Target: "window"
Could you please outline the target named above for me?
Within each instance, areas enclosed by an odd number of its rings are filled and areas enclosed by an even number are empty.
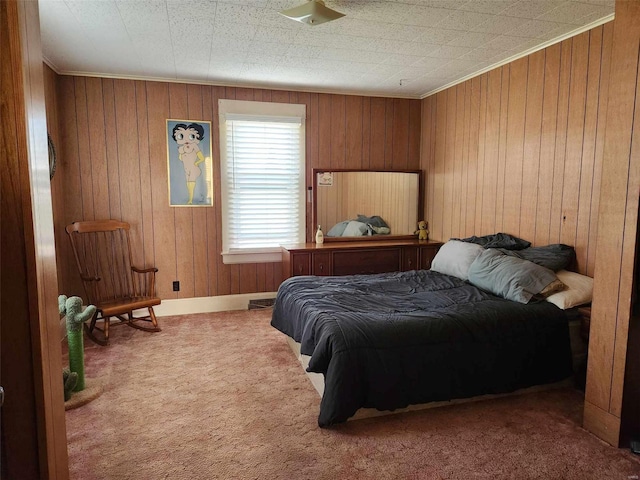
[[[219,100],[223,247],[223,263],[274,262],[281,260],[280,244],[304,242],[305,235],[305,105],[227,100]]]

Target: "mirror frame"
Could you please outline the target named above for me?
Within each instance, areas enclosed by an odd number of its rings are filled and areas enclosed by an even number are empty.
[[[418,218],[416,221],[416,230],[417,228],[417,222],[423,219],[424,212],[423,191],[424,180],[423,176],[424,174],[423,170],[393,170],[371,169],[337,168],[313,168],[312,173],[312,220],[313,220],[311,232],[313,237],[318,222],[317,207],[317,177],[318,173],[329,172],[368,172],[391,173],[408,173],[417,174],[418,178]],[[391,234],[389,235],[355,236],[353,237],[330,237],[324,236],[324,243],[330,242],[379,241],[405,240],[418,238],[415,234],[407,234],[397,235]]]

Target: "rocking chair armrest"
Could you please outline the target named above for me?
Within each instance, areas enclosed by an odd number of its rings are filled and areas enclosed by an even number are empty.
[[[131,266],[132,271],[136,273],[157,273],[158,271],[158,269],[154,267],[150,268],[142,269],[140,269],[134,266]]]

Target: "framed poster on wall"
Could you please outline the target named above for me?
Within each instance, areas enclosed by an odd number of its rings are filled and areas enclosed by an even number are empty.
[[[170,206],[213,206],[213,201],[212,148],[211,133],[211,122],[207,121],[167,119],[167,154],[168,176],[169,200]]]

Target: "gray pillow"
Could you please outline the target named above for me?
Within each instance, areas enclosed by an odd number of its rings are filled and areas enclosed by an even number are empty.
[[[349,221],[347,220],[348,221],[343,221],[336,224],[327,232],[326,236],[331,237],[338,237],[342,236],[344,231],[348,225]]]
[[[379,216],[375,215],[370,217],[360,214],[358,214],[357,217],[357,221],[377,227],[389,227],[387,223]]]
[[[469,282],[479,288],[490,292],[503,298],[525,304],[529,302],[533,296],[538,294],[544,290],[546,286],[557,280],[555,273],[549,269],[538,265],[532,262],[515,257],[505,255],[501,252],[494,249],[487,249],[476,258],[469,268],[468,276]]]
[[[367,235],[369,230],[366,224],[358,221],[349,221],[342,235],[343,237],[352,236],[360,236]]]
[[[525,248],[526,249],[516,251],[512,250],[498,249],[506,254],[527,260],[552,270],[555,272],[565,269],[571,265],[575,257],[575,250],[570,246],[563,244],[554,244],[545,246]]]

